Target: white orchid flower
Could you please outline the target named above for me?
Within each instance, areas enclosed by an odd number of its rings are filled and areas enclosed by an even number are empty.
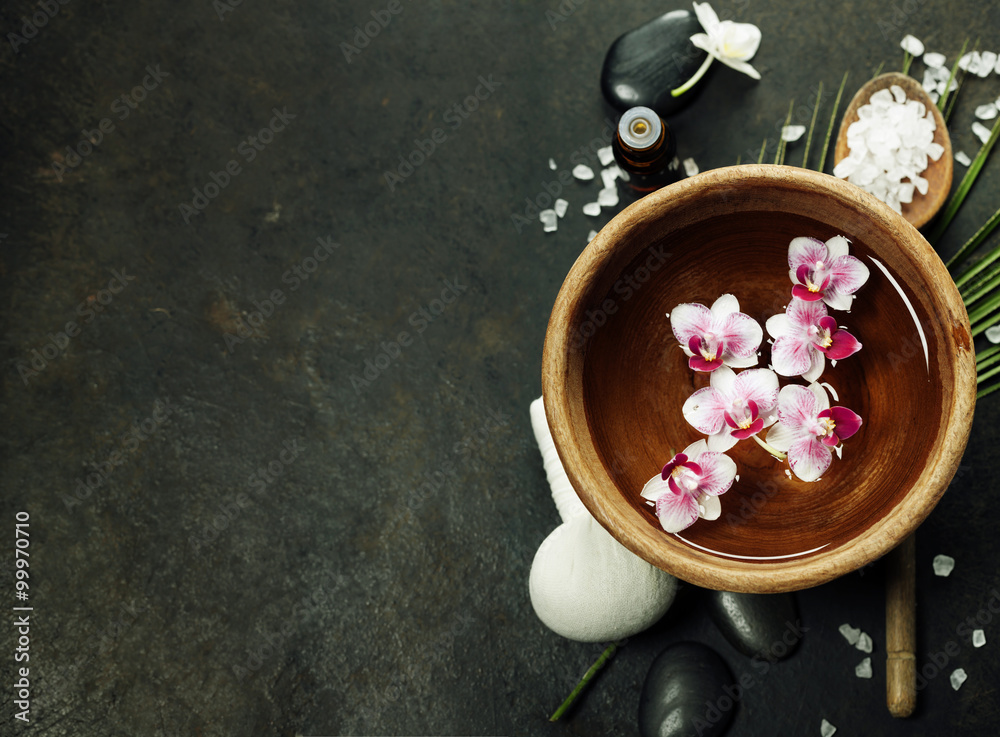
[[[695,13],[705,32],[694,34],[690,39],[692,44],[708,53],[708,57],[692,78],[682,86],[672,91],[672,96],[679,96],[695,85],[705,73],[715,58],[728,66],[753,78],[759,80],[761,75],[747,61],[755,55],[761,40],[761,30],[753,24],[719,20],[717,15],[708,3],[693,2]]]

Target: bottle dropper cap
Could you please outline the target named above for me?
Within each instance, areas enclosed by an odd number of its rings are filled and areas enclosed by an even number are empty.
[[[662,132],[662,125],[660,117],[651,108],[639,106],[632,108],[625,112],[619,122],[618,131],[622,141],[627,147],[637,151],[646,150],[658,142]]]

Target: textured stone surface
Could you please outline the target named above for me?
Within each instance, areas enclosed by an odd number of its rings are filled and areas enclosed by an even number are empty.
[[[670,646],[656,657],[647,674],[640,697],[638,717],[640,737],[720,737],[731,723],[738,704],[724,691],[725,687],[733,687],[733,677],[726,664],[716,652],[703,644],[695,642],[680,642]]]
[[[15,52],[8,39],[42,9],[36,0],[11,0],[0,7],[0,296],[0,417],[0,518],[3,522],[0,586],[6,607],[13,602],[13,516],[24,509],[31,514],[32,723],[14,730],[7,710],[0,731],[51,737],[345,735],[597,735],[634,733],[640,688],[654,656],[675,640],[698,640],[725,654],[729,646],[701,608],[679,600],[652,630],[628,640],[563,723],[546,721],[604,647],[560,640],[535,618],[526,589],[532,554],[558,521],[531,436],[527,405],[538,395],[544,330],[556,292],[597,220],[580,213],[600,183],[563,186],[570,208],[554,234],[514,219],[578,162],[597,168],[607,109],[598,85],[602,59],[613,39],[665,9],[648,4],[507,2],[431,5],[408,3],[348,61],[343,50],[388,2],[243,2],[222,15],[206,0],[68,2]],[[1000,585],[994,529],[1000,398],[980,402],[961,475],[917,535],[919,663],[955,640],[970,679],[956,694],[940,674],[921,691],[915,717],[893,721],[884,706],[884,659],[875,652],[870,682],[853,676],[859,655],[835,630],[846,621],[884,640],[882,565],[798,596],[806,634],[796,656],[760,672],[746,659],[728,658],[735,678],[750,678],[732,735],[814,734],[825,716],[845,734],[972,734],[995,735],[1000,723],[990,691],[1000,679],[1000,658],[991,645],[976,650],[955,629],[985,608]],[[881,61],[899,66],[898,38],[910,31],[953,59],[965,37],[1000,38],[1000,7],[918,3],[904,18],[879,3],[827,4],[762,0],[714,4],[720,16],[761,25],[760,83],[718,67],[693,104],[670,119],[681,149],[705,170],[755,158],[766,135],[771,157],[792,96],[803,105],[823,80],[826,115],[844,70],[858,87]],[[1000,171],[995,153],[941,246],[952,253],[995,211]],[[956,149],[979,150],[969,126],[975,106],[1000,95],[995,78],[967,80],[952,119]],[[59,181],[52,166],[107,117],[115,128]],[[233,159],[241,170],[186,224],[178,206],[194,200]],[[0,629],[0,680],[14,682],[14,628]],[[274,119],[273,107],[296,116],[259,151],[248,140]],[[134,109],[121,102],[157,65],[168,74]],[[58,353],[26,386],[17,369],[36,350]],[[930,561],[943,550],[961,562],[950,578],[935,578]],[[279,288],[286,299],[252,330],[246,320]],[[116,268],[135,278],[106,305],[98,304]],[[73,492],[114,456],[117,466],[81,500]],[[46,344],[72,320],[81,328],[63,349]],[[409,173],[399,157],[418,159],[439,128],[433,151]],[[341,244],[314,265],[317,237]],[[155,424],[157,400],[173,409]]]

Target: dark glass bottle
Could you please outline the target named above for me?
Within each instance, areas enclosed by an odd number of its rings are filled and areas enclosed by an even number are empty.
[[[617,165],[622,172],[622,186],[634,195],[642,196],[683,178],[683,172],[676,154],[676,141],[668,126],[654,111],[647,107],[633,107],[625,112],[619,122],[612,148]]]

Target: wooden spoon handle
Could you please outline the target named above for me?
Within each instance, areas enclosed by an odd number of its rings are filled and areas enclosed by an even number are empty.
[[[906,717],[911,715],[916,705],[916,690],[915,563],[915,532],[888,555],[886,602],[887,696],[887,703],[890,713],[895,717]]]

